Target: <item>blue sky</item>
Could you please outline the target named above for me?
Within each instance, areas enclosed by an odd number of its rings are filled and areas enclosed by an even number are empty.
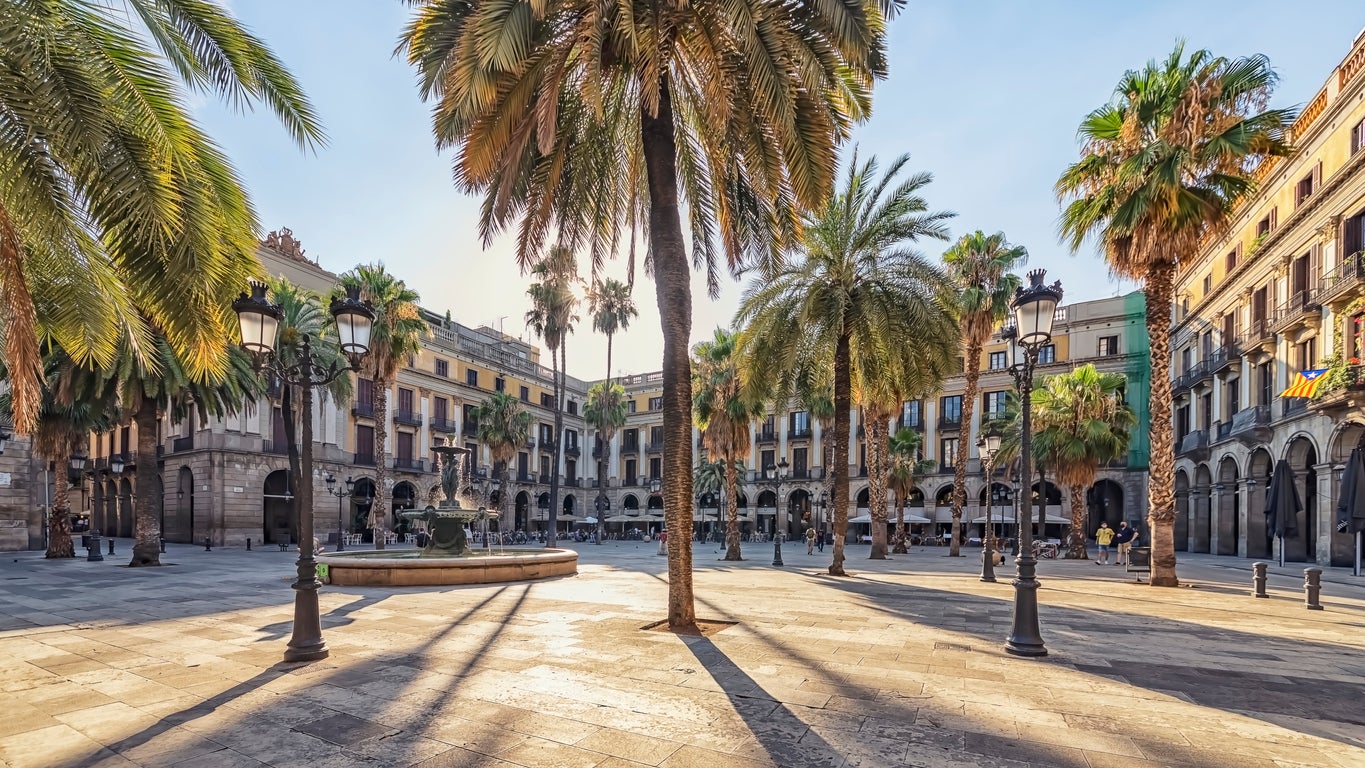
[[[1061,170],[1078,156],[1074,130],[1084,114],[1106,101],[1123,71],[1169,53],[1177,37],[1221,55],[1267,54],[1282,78],[1274,103],[1295,106],[1310,99],[1345,55],[1365,21],[1359,0],[1317,0],[1294,9],[1282,2],[1227,1],[1091,2],[1052,0],[913,0],[891,26],[891,77],[877,86],[873,117],[854,134],[862,153],[888,158],[909,151],[912,166],[936,175],[925,194],[932,208],[957,211],[952,233],[1001,230],[1031,251],[1030,267],[1044,267],[1064,284],[1068,302],[1097,298],[1132,288],[1115,284],[1093,253],[1070,255],[1056,240],[1057,205],[1050,188]],[[231,11],[273,47],[302,82],[326,126],[331,144],[315,154],[297,151],[268,113],[240,115],[212,102],[197,107],[209,131],[224,145],[246,182],[266,231],[289,225],[312,257],[336,272],[361,262],[381,260],[421,292],[424,304],[469,325],[493,325],[515,336],[524,335],[525,284],[511,256],[510,237],[482,249],[476,233],[478,201],[455,192],[448,160],[433,149],[427,109],[419,100],[411,68],[391,54],[409,10],[395,0],[230,0]],[[642,275],[635,288],[641,316],[616,342],[612,364],[621,372],[657,370],[662,350],[653,285]],[[743,286],[727,282],[719,300],[711,302],[699,277],[694,282],[694,340],[731,321]],[[605,343],[583,327],[568,343],[568,372],[581,377],[599,378],[605,369]],[[624,278],[624,262],[609,264],[607,272]],[[937,257],[944,245],[930,241],[922,250]]]

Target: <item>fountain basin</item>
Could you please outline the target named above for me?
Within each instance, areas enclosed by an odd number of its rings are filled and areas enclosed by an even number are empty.
[[[343,586],[426,586],[478,584],[534,580],[576,574],[578,554],[574,551],[565,549],[520,549],[486,554],[476,553],[460,556],[424,556],[414,551],[391,552],[378,550],[319,554],[317,561],[328,566],[330,583]]]

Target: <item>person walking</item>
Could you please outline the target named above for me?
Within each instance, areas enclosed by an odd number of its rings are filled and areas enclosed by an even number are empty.
[[[1129,561],[1130,551],[1137,538],[1137,531],[1124,520],[1113,538],[1113,543],[1117,545],[1117,553],[1115,565],[1127,565]]]
[[[805,532],[804,537],[807,544],[807,554],[809,555],[814,554],[814,550],[816,539],[816,533],[814,528],[808,528]]]
[[[1098,551],[1096,560],[1096,564],[1108,564],[1110,546],[1115,535],[1115,531],[1107,526],[1107,522],[1102,522],[1100,527],[1096,532],[1095,536],[1098,547]]]

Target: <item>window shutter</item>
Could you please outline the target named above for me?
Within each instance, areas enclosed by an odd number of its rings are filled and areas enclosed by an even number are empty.
[[[1320,190],[1322,183],[1322,171],[1323,167],[1321,159],[1319,160],[1313,170],[1313,194],[1316,194]]]
[[[1277,228],[1278,221],[1277,216],[1277,207],[1273,207],[1270,211],[1270,230],[1273,231]],[[1239,251],[1241,247],[1239,243]]]

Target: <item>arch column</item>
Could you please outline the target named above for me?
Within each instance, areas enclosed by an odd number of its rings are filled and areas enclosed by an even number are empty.
[[[1264,516],[1264,487],[1254,478],[1242,478],[1237,481],[1238,491],[1242,498],[1237,511],[1239,536],[1235,543],[1237,556],[1244,558],[1252,557],[1252,521],[1256,519],[1256,515]]]
[[[1314,465],[1317,482],[1317,508],[1314,520],[1314,530],[1309,533],[1315,540],[1315,562],[1322,566],[1330,566],[1332,562],[1332,550],[1337,496],[1340,488],[1340,479],[1345,467],[1335,467],[1330,463]]]
[[[1231,497],[1225,484],[1217,481],[1210,489],[1210,499],[1209,504],[1210,516],[1208,521],[1209,543],[1209,553],[1214,554],[1224,554],[1221,550],[1226,536],[1223,531],[1223,525],[1225,496]]]
[[[1192,511],[1188,533],[1189,551],[1200,553],[1211,552],[1211,546],[1209,525],[1211,512],[1210,502],[1212,489],[1207,486],[1199,486],[1190,490],[1190,506]]]
[[[1307,560],[1307,548],[1308,537],[1313,534],[1307,529],[1308,507],[1309,502],[1307,489],[1308,468],[1294,468],[1292,471],[1295,485],[1302,507],[1297,517],[1298,536],[1290,538],[1285,538],[1281,544],[1284,548],[1284,558],[1286,562],[1303,562]],[[1317,493],[1316,483],[1313,492]],[[1314,506],[1321,507],[1320,503]]]

